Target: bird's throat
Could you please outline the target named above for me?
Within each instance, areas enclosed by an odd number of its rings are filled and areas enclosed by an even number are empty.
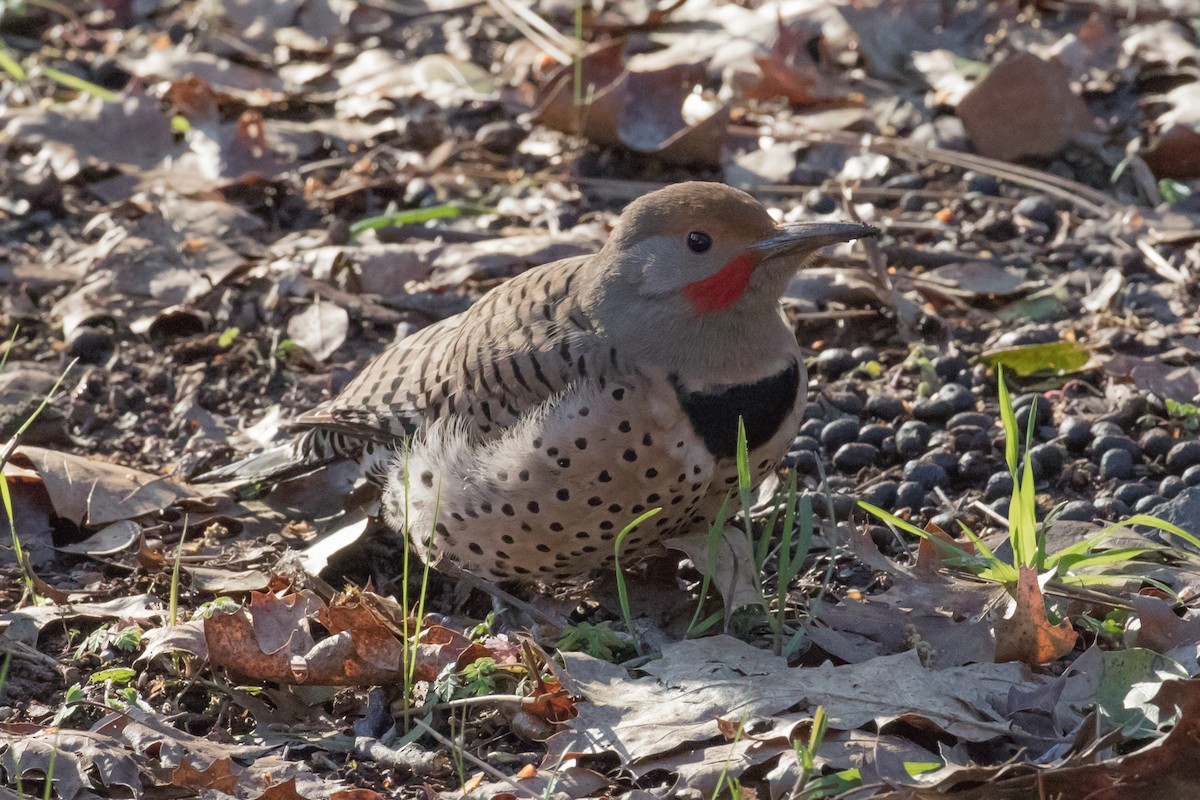
[[[687,284],[684,288],[684,295],[698,312],[707,313],[727,308],[742,296],[760,259],[756,256],[744,255],[731,260],[716,273],[704,279]]]

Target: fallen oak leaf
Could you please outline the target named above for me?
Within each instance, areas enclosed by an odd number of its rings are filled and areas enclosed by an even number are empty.
[[[1045,600],[1039,584],[1037,571],[1031,567],[1023,566],[1018,568],[1018,582],[1015,596],[1008,615],[996,622],[996,663],[1018,661],[1030,665],[1044,664],[1062,657],[1072,650],[1078,637],[1070,623],[1065,620],[1056,625],[1050,623],[1046,610]]]
[[[233,794],[241,772],[228,757],[212,761],[208,767],[203,770],[198,770],[192,766],[186,757],[171,772],[171,786],[205,789],[213,789],[228,794]]]

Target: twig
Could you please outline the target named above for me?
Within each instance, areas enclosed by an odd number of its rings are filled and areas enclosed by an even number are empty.
[[[462,757],[490,776],[513,787],[519,794],[526,795],[537,800],[539,795],[467,751],[465,747],[460,747],[422,720],[414,719],[413,724],[422,729],[439,743],[453,751],[458,750]]]
[[[405,770],[416,776],[429,776],[439,772],[438,753],[424,750],[412,744],[396,749],[391,748],[376,737],[356,736],[354,740],[353,752],[358,758],[371,761],[389,768]]]
[[[575,60],[577,50],[574,40],[568,38],[539,16],[515,0],[488,0],[488,4],[497,14],[550,55],[561,64],[570,64]]]
[[[923,161],[931,161],[987,173],[1016,184],[1032,188],[1068,203],[1094,217],[1107,218],[1119,213],[1124,206],[1098,190],[1056,175],[977,155],[914,144],[898,138],[869,134],[865,135],[836,131],[807,131],[793,132],[772,130],[771,135],[778,139],[856,147],[897,157]],[[743,135],[761,135],[761,128],[746,126],[730,126],[731,132]]]
[[[1188,279],[1188,274],[1174,267],[1160,254],[1154,248],[1145,237],[1138,237],[1136,242],[1137,248],[1146,258],[1151,268],[1158,276],[1174,283],[1185,283]]]

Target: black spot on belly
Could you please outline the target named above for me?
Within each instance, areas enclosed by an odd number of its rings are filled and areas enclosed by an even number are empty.
[[[752,384],[735,385],[713,393],[687,392],[680,386],[676,377],[671,378],[679,400],[696,433],[704,442],[708,450],[717,458],[733,458],[736,454],[738,417],[744,419],[748,450],[753,450],[769,441],[776,433],[795,405],[799,387],[799,371],[797,363],[793,361],[785,370]]]

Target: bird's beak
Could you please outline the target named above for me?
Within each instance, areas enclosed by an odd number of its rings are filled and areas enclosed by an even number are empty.
[[[812,252],[824,246],[854,239],[878,235],[880,231],[874,227],[852,223],[830,222],[817,222],[815,223],[793,223],[780,226],[779,232],[752,245],[751,249],[759,253],[764,261],[798,250]]]

